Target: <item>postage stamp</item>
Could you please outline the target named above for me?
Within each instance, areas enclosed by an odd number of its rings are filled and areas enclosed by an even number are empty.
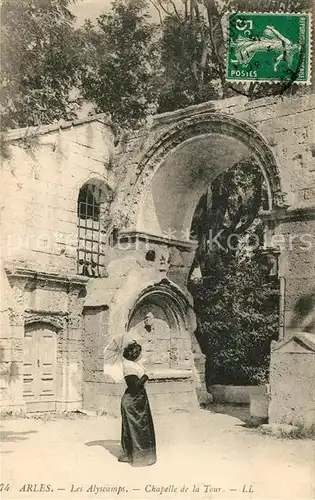
[[[288,81],[306,83],[310,82],[311,50],[311,33],[310,29],[311,17],[309,13],[254,13],[232,13],[228,14],[226,77],[226,81]]]

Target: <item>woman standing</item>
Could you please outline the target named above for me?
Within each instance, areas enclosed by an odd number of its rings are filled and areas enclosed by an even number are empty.
[[[153,465],[156,461],[156,445],[154,427],[147,394],[144,386],[148,378],[144,371],[143,367],[139,362],[142,349],[140,345],[134,340],[124,348],[123,355],[124,376],[127,388],[122,398],[121,404],[122,426],[121,442],[123,453],[118,460],[124,462],[128,462],[133,466],[146,466]]]

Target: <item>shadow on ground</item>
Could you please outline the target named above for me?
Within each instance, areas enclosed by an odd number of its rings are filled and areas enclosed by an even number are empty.
[[[205,409],[213,413],[219,413],[228,415],[241,420],[244,424],[248,424],[251,420],[249,408],[249,405],[227,404],[213,403],[208,405],[203,409]]]
[[[27,431],[21,432],[7,431],[1,430],[0,433],[0,441],[1,445],[5,443],[12,443],[28,439],[31,433],[32,434],[37,433],[37,431]],[[13,453],[13,451],[11,450],[4,450],[0,449],[0,453],[2,454],[6,454]]]
[[[85,445],[90,447],[93,446],[100,446],[104,448],[117,459],[121,454],[121,449],[120,442],[117,440],[96,440],[98,441],[94,441],[86,442]]]
[[[0,431],[0,440],[2,443],[7,442],[14,442],[22,440],[26,440],[29,436],[31,434],[37,433],[37,431],[26,431],[22,432],[6,431]]]
[[[268,419],[255,418],[251,417],[249,405],[245,404],[228,404],[216,403],[212,403],[205,406],[204,409],[213,413],[225,414],[238,419],[241,422],[234,424],[238,427],[251,428],[257,428],[262,424],[267,423]]]

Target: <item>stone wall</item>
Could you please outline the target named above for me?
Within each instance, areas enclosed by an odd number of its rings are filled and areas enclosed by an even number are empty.
[[[315,140],[314,129],[315,93],[301,97],[293,98],[284,98],[279,101],[277,97],[266,100],[260,100],[247,104],[244,111],[236,111],[235,116],[254,125],[264,137],[276,156],[282,182],[282,187],[286,196],[285,200],[291,210],[315,206],[315,159],[314,144]]]
[[[105,380],[103,372],[103,365],[104,361],[103,354],[104,347],[109,340],[108,321],[109,309],[107,304],[95,306],[85,306],[83,315],[84,325],[83,356],[83,394],[84,408],[92,410],[106,410],[107,407],[106,400]],[[108,284],[103,281],[103,287]]]
[[[26,129],[9,132],[8,136],[10,157],[2,164],[2,253],[3,259],[26,267],[44,271],[76,274],[77,231],[77,201],[80,188],[89,180],[100,180],[113,189],[115,185],[114,175],[110,170],[110,164],[113,153],[113,136],[108,118],[103,115],[96,120],[85,123],[77,122],[66,124],[61,128],[54,126],[44,126],[38,129]]]
[[[132,186],[136,185],[137,177],[140,173],[139,164],[149,157],[151,150],[160,148],[160,158],[163,159],[163,149],[167,134],[171,135],[183,120],[194,119],[196,124],[207,113],[213,113],[237,119],[254,127],[262,136],[276,157],[285,204],[294,209],[314,206],[315,194],[315,158],[314,145],[315,141],[314,128],[315,94],[311,94],[300,97],[282,97],[278,96],[250,101],[245,97],[235,97],[219,101],[212,101],[170,113],[164,113],[153,118],[152,124],[142,131],[130,137],[125,147],[121,152],[121,161],[126,174],[125,182],[120,191],[119,203],[123,205],[123,199],[127,202],[127,198]]]
[[[80,188],[88,181],[96,181],[115,189],[115,178],[110,168],[113,152],[113,136],[109,119],[103,114],[96,118],[57,125],[11,131],[7,134],[9,157],[2,162],[1,174],[2,226],[1,253],[2,291],[1,310],[0,369],[1,397],[2,408],[6,410],[25,410],[25,402],[23,398],[24,334],[25,325],[51,325],[56,331],[57,342],[56,363],[56,388],[55,409],[75,409],[82,406],[83,392],[82,314],[87,279],[77,276],[77,252],[78,240],[77,217],[77,201]]]

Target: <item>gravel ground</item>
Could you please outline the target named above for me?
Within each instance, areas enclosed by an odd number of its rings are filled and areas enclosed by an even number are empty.
[[[201,410],[195,413],[176,413],[155,417],[155,423],[158,452],[158,461],[153,467],[135,468],[117,461],[119,450],[120,420],[104,416],[44,420],[31,418],[4,419],[1,424],[2,445],[1,454],[2,499],[26,498],[31,500],[44,498],[52,500],[96,498],[113,499],[117,498],[138,500],[159,498],[239,500],[314,499],[315,470],[314,440],[283,440],[260,434],[257,430],[246,427],[237,417]],[[8,483],[10,491],[3,491]]]

